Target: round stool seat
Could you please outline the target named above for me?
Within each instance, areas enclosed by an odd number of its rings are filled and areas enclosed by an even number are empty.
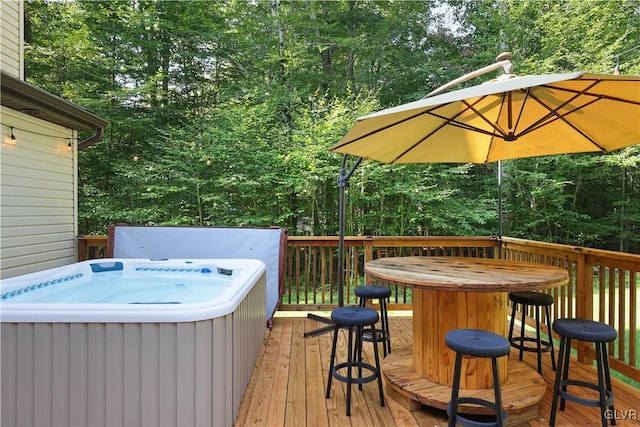
[[[347,307],[341,307],[332,311],[331,318],[334,323],[339,326],[352,326],[361,327],[375,324],[379,318],[378,312],[371,308],[355,306],[349,306]]]
[[[524,291],[526,292],[512,292],[508,295],[510,300],[516,303],[522,304],[542,306],[549,306],[553,305],[554,301],[553,296],[545,293],[540,292]]]
[[[594,321],[585,319],[568,319],[558,319],[553,322],[553,330],[560,335],[581,341],[592,342],[613,342],[617,337],[617,331],[612,327],[608,325]]]
[[[360,286],[355,288],[355,295],[361,298],[374,299],[387,298],[391,296],[391,289],[385,286],[365,285],[367,286]]]
[[[506,338],[493,332],[474,329],[457,329],[448,332],[445,337],[445,341],[448,347],[456,352],[471,356],[489,358],[505,356],[509,354],[510,350],[510,343]]]

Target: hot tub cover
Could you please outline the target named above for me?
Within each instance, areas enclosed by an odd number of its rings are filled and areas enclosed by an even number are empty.
[[[107,252],[106,257],[111,258],[169,258],[228,259],[239,258],[258,259],[265,263],[267,279],[267,319],[269,323],[280,303],[284,290],[284,267],[287,236],[286,230],[278,228],[191,227],[169,226],[141,226],[113,225],[109,227]]]

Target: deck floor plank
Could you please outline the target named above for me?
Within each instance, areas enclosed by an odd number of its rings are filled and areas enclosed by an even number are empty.
[[[352,417],[346,417],[346,387],[343,383],[334,379],[330,398],[326,400],[325,395],[331,346],[331,333],[304,339],[303,333],[323,325],[309,319],[297,317],[276,317],[258,359],[255,369],[241,405],[235,425],[239,427],[282,427],[314,426],[321,427],[358,427],[362,426],[401,427],[432,427],[446,426],[448,418],[445,411],[423,406],[416,410],[411,410],[410,405],[395,396],[385,387],[386,407],[381,407],[376,382],[371,382],[363,385],[363,392],[358,391],[357,385],[352,388]],[[640,426],[640,390],[613,378],[617,427]],[[556,425],[560,427],[595,426],[600,424],[599,408],[587,407],[567,401],[566,410],[558,412]],[[552,396],[551,390],[555,376],[548,353],[543,354],[543,374],[547,390],[539,406],[539,412],[536,418],[520,425],[522,427],[548,427]],[[412,338],[412,317],[403,315],[390,317],[393,352],[411,348]],[[579,363],[573,359],[570,366],[570,376],[593,382],[596,377],[595,368]],[[341,361],[347,345],[346,334],[342,331],[338,341],[338,357]],[[365,345],[363,358],[371,363],[373,359],[372,345]],[[536,367],[535,353],[525,353],[524,362]],[[593,396],[591,391],[579,389],[578,393],[584,397]],[[518,358],[517,352],[513,349],[510,357]],[[632,419],[620,419],[633,414]]]
[[[285,385],[287,393],[286,409],[284,427],[294,427],[305,425],[308,412],[313,418],[318,420],[318,427],[326,427],[326,417],[324,418],[325,422],[322,424],[322,418],[317,415],[318,405],[307,405],[307,389],[314,390],[316,387],[313,382],[315,377],[306,374],[306,367],[311,365],[306,355],[311,351],[305,351],[305,341],[292,339],[291,342],[291,352],[289,360],[289,383]],[[304,331],[304,322],[293,322],[292,336],[300,336]]]
[[[325,363],[321,356],[321,343],[319,339],[307,339],[303,338],[298,341],[302,341],[306,349],[306,371],[307,383],[306,387],[307,403],[307,426],[311,421],[320,427],[329,427],[329,417],[328,408],[325,401],[325,384],[323,376],[323,364]],[[304,322],[299,321],[304,327],[305,332],[315,326],[314,322],[309,321]],[[302,337],[303,331],[297,336]]]
[[[274,327],[269,333],[265,341],[264,353],[260,361],[260,374],[255,376],[255,368],[252,378],[255,377],[254,389],[245,391],[245,395],[249,395],[252,397],[248,401],[249,407],[246,412],[245,425],[260,426],[271,427],[267,425],[268,414],[271,409],[270,405],[276,368],[281,362],[278,358],[280,353],[280,349],[282,342],[282,337],[285,331],[292,328],[292,323],[284,322],[279,322],[277,327]],[[241,408],[240,412],[242,412],[242,403]]]
[[[285,418],[288,389],[291,379],[290,375],[291,369],[291,362],[293,341],[292,338],[293,325],[290,327],[283,327],[280,339],[280,346],[276,362],[274,376],[272,383],[271,395],[268,414],[266,421],[266,426],[280,425],[284,425]]]

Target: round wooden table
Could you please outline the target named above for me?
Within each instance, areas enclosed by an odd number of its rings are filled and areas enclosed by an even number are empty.
[[[474,328],[486,330],[507,336],[507,296],[510,291],[536,290],[557,287],[568,284],[568,272],[561,268],[536,264],[481,258],[439,257],[388,257],[366,262],[365,273],[384,282],[412,287],[413,309],[413,344],[411,354],[395,352],[385,359],[382,372],[393,388],[410,394],[411,399],[445,410],[450,397],[455,355],[445,344],[444,337],[449,330],[460,328]],[[481,394],[486,390],[493,392],[491,364],[490,359],[464,358],[461,380],[461,389],[476,390]],[[532,367],[533,374],[524,366],[506,367],[518,362],[508,362],[506,358],[501,358],[499,365],[501,384],[510,383],[526,390],[526,384],[516,385],[525,376],[541,383],[540,399],[544,391],[544,382]],[[509,374],[516,375],[520,378],[509,379]]]

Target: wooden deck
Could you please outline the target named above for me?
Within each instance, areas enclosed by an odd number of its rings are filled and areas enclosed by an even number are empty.
[[[330,399],[324,399],[331,344],[331,333],[315,337],[303,338],[304,332],[314,330],[324,325],[303,317],[276,317],[263,347],[240,408],[235,426],[309,426],[364,427],[421,426],[425,427],[446,426],[448,419],[444,411],[423,406],[418,410],[410,411],[401,399],[385,394],[386,406],[381,408],[375,382],[365,384],[363,392],[353,389],[351,418],[345,416],[345,385],[335,380]],[[640,426],[640,390],[613,378],[614,385],[616,426]],[[557,414],[556,426],[577,426],[600,425],[599,408],[585,407],[568,401],[566,410]],[[539,417],[520,425],[535,427],[547,426],[552,399],[551,390],[555,373],[552,369],[549,355],[545,353],[543,370],[547,391],[539,406]],[[391,316],[390,321],[393,351],[411,348],[412,336],[412,320],[410,316]],[[594,368],[578,363],[574,360],[571,365],[571,375],[594,381],[596,377]],[[535,355],[525,352],[525,361],[536,367]],[[365,359],[374,360],[370,345],[365,345]],[[344,335],[338,341],[343,353],[346,346]]]

